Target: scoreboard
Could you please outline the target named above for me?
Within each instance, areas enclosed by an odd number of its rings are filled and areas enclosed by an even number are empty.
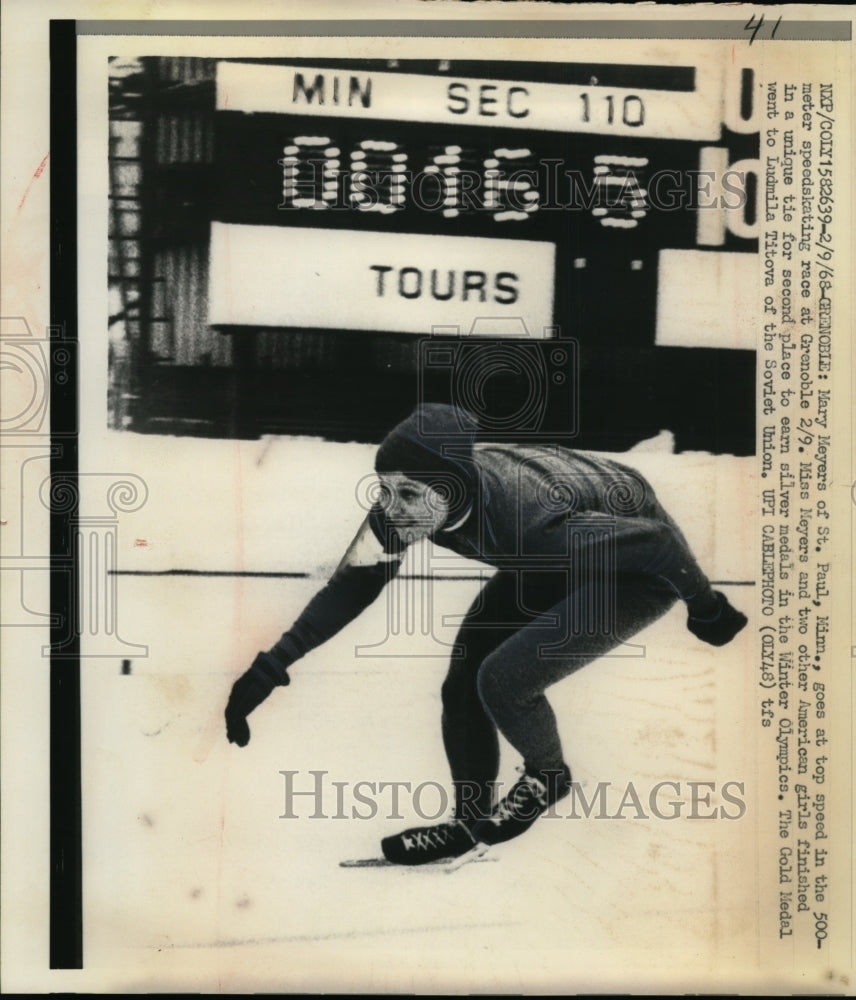
[[[740,141],[754,125],[735,108],[727,112],[725,81],[713,70],[690,66],[663,68],[653,80],[650,66],[555,66],[583,84],[517,78],[538,66],[490,63],[492,78],[346,67],[221,62],[217,67],[218,183],[212,240],[214,272],[212,322],[224,323],[288,321],[305,326],[335,327],[351,319],[354,328],[427,333],[456,319],[462,327],[487,309],[499,316],[522,315],[532,337],[555,325],[569,335],[581,333],[580,321],[599,310],[586,300],[596,296],[636,298],[636,322],[650,331],[654,316],[640,316],[639,304],[652,306],[658,253],[665,248],[756,251],[757,226],[751,197],[756,168]],[[267,293],[235,297],[229,284]],[[744,136],[723,124],[727,116]]]
[[[220,61],[216,66],[215,167],[210,252],[209,322],[221,330],[341,331],[359,336],[457,336],[492,341],[572,341],[593,352],[618,345],[653,349],[658,342],[693,347],[693,326],[715,345],[721,324],[735,318],[734,290],[723,286],[723,274],[741,278],[752,271],[740,262],[758,250],[758,117],[752,68],[708,59],[697,64],[373,61],[361,60]],[[754,347],[752,316],[744,310],[728,333],[728,347]],[[695,284],[704,293],[688,298],[685,290]]]

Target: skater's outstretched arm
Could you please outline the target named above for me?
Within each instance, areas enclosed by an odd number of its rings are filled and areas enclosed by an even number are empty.
[[[328,583],[313,597],[295,622],[269,650],[260,652],[251,666],[234,684],[225,712],[228,740],[242,746],[246,746],[250,735],[246,717],[277,687],[289,684],[288,666],[335,635],[375,601],[387,582],[395,576],[403,558],[403,552],[393,536],[386,540],[381,539],[376,511],[368,515]]]

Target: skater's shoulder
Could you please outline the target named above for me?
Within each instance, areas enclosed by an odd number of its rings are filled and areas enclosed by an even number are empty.
[[[511,468],[530,469],[535,472],[547,469],[552,470],[595,469],[638,476],[638,472],[628,463],[624,461],[624,453],[609,453],[573,448],[561,444],[532,442],[498,442],[482,441],[475,444],[473,452],[475,463],[484,468],[494,469]]]
[[[540,507],[546,512],[553,511],[554,498],[550,490],[571,491],[577,511],[596,511],[613,512],[617,496],[631,498],[633,511],[650,515],[656,511],[656,494],[648,479],[629,463],[624,463],[624,453],[605,453],[567,447],[555,444],[506,444],[484,443],[476,446],[473,457],[480,469],[486,508],[503,510],[507,507],[518,514],[526,508],[527,519],[542,517]]]

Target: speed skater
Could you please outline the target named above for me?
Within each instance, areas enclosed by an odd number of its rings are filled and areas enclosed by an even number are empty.
[[[748,619],[711,586],[675,522],[662,507],[649,483],[636,471],[606,456],[554,445],[493,443],[481,439],[474,416],[457,406],[424,403],[387,434],[375,456],[379,495],[330,580],[310,601],[292,626],[235,681],[225,711],[228,741],[245,747],[250,736],[247,718],[276,687],[289,684],[288,667],[340,631],[374,601],[399,570],[408,546],[423,539],[496,569],[462,620],[442,687],[442,736],[455,794],[454,815],[444,823],[410,829],[382,841],[383,854],[391,863],[416,864],[460,857],[478,845],[507,841],[526,831],[547,808],[570,792],[571,782],[547,688],[619,646],[684,600],[689,631],[716,647],[729,642],[746,624]],[[499,733],[522,758],[522,775],[503,798],[493,801],[500,755]]]

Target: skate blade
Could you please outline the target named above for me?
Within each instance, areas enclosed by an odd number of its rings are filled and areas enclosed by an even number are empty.
[[[451,863],[446,859],[441,859],[418,865],[406,865],[392,862],[382,857],[370,857],[366,858],[345,859],[339,862],[339,866],[345,868],[392,868],[400,870],[411,870],[416,871],[428,869],[444,868]],[[470,852],[468,852],[467,860],[482,862],[498,861],[498,857],[494,855],[484,856],[484,852],[479,857],[469,857]],[[454,860],[461,862],[460,858]]]
[[[495,858],[485,858],[490,846],[486,843],[478,842],[469,851],[455,859],[445,866],[444,871],[447,873],[455,872],[468,863],[484,860],[495,860]]]

